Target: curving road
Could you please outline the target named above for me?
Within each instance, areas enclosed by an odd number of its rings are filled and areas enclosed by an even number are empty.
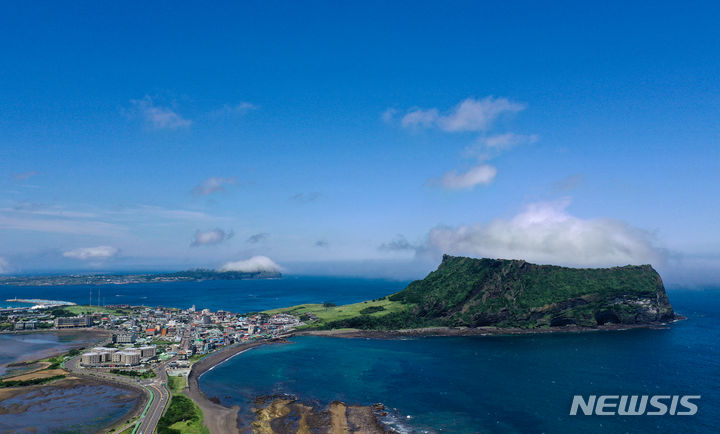
[[[170,394],[166,387],[167,384],[166,363],[159,365],[156,379],[151,383],[145,385],[153,394],[153,400],[137,432],[139,434],[152,434],[155,430],[159,421],[163,414],[170,400]]]
[[[80,367],[79,362],[81,356],[77,356],[64,363],[64,367],[75,375],[91,379],[94,378],[106,381],[124,384],[132,387],[141,389],[144,393],[149,390],[152,395],[150,406],[142,419],[141,424],[137,432],[139,434],[150,434],[154,433],[158,422],[169,402],[170,398],[170,393],[166,387],[167,383],[166,365],[169,361],[160,364],[156,369],[157,377],[151,380],[141,380],[124,377]]]

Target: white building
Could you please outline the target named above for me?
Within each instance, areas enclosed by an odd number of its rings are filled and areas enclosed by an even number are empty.
[[[156,346],[152,345],[154,346],[144,346],[137,349],[140,351],[142,359],[143,358],[150,358],[155,356],[156,354]]]
[[[101,357],[100,353],[94,352],[87,352],[81,356],[81,364],[87,366],[96,365],[101,363]]]
[[[133,333],[119,333],[113,335],[113,342],[118,343],[135,343],[137,338],[137,334]]]
[[[119,351],[114,354],[119,355],[119,363],[125,365],[131,366],[132,365],[136,365],[140,363],[141,355],[140,351],[134,350],[126,350],[124,351]],[[115,360],[115,357],[112,358]]]

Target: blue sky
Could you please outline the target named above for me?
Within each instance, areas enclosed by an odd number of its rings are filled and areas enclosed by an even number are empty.
[[[18,273],[66,270],[124,270],[211,267],[264,255],[290,272],[418,277],[435,266],[441,253],[523,258],[537,262],[593,266],[651,262],[673,282],[720,282],[720,201],[716,200],[720,177],[720,37],[714,17],[720,12],[714,3],[658,2],[648,5],[607,2],[602,4],[511,2],[499,4],[468,2],[289,2],[219,3],[213,6],[178,2],[27,2],[2,5],[0,22],[0,272]]]

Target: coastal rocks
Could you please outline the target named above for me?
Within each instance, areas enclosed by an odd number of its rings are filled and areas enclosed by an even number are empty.
[[[242,432],[250,432],[262,434],[285,432],[302,433],[325,433],[332,434],[355,433],[363,433],[370,434],[391,432],[382,425],[378,418],[384,411],[382,404],[375,404],[371,406],[349,405],[339,401],[334,401],[325,409],[298,400],[294,397],[287,395],[273,395],[256,399],[254,408],[255,420],[251,422],[250,429]]]

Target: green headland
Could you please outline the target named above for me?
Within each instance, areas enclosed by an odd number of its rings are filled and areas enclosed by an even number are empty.
[[[661,277],[650,265],[603,268],[572,268],[557,266],[532,264],[522,260],[478,259],[445,255],[439,267],[425,278],[411,283],[400,292],[375,300],[340,306],[328,304],[307,304],[267,311],[267,314],[287,313],[300,317],[306,324],[307,329],[336,329],[349,328],[369,330],[391,330],[432,327],[484,327],[538,329],[567,326],[594,328],[609,325],[637,325],[661,323],[673,320],[675,315],[664,288]]]

